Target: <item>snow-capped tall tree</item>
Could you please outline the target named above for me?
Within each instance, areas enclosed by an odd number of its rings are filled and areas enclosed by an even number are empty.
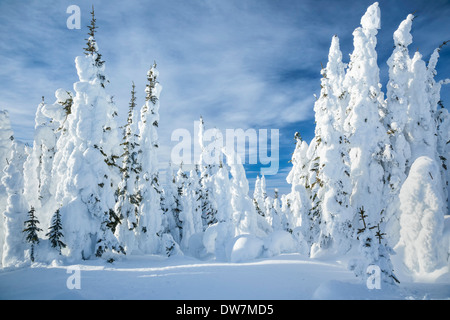
[[[26,156],[25,145],[17,141],[13,141],[11,154],[8,158],[7,165],[3,172],[2,183],[6,190],[8,196],[6,209],[3,213],[4,225],[4,241],[3,245],[2,266],[7,267],[19,266],[23,264],[25,260],[25,255],[26,245],[24,233],[22,232],[29,208],[23,193],[24,180],[23,173],[23,165],[26,160]]]
[[[217,171],[218,163],[214,163],[216,158],[211,157],[212,152],[215,156],[219,156],[217,150],[213,150],[204,144],[204,134],[205,128],[203,118],[200,117],[198,137],[201,151],[199,162],[200,175],[201,195],[200,193],[202,204],[202,214],[203,224],[205,231],[208,226],[217,222],[216,216],[217,212],[217,205],[214,198],[215,191],[214,190],[214,176]],[[211,143],[212,147],[214,147],[215,143]]]
[[[235,236],[245,234],[249,234],[257,236],[264,236],[265,232],[259,228],[258,221],[258,215],[251,199],[248,194],[249,190],[248,180],[247,180],[244,167],[238,153],[234,152],[231,154],[226,154],[227,163],[230,167],[230,172],[232,177],[231,182],[231,206],[233,210],[233,220],[235,231]]]
[[[310,197],[311,195],[308,168],[309,170],[310,155],[308,151],[310,147],[301,137],[299,133],[295,133],[296,146],[291,160],[292,168],[288,175],[286,180],[291,186],[291,192],[286,196],[286,200],[289,204],[289,214],[291,214],[291,224],[293,231],[296,229],[296,236],[299,237],[300,252],[303,254],[309,254],[311,243],[309,239],[309,233],[310,229],[309,224],[309,211],[311,207]],[[314,138],[311,144],[315,143]]]
[[[139,179],[138,190],[142,200],[140,204],[139,212],[138,241],[139,248],[142,252],[151,253],[158,253],[161,249],[161,239],[163,228],[162,224],[163,212],[161,206],[162,189],[159,182],[158,151],[159,146],[157,130],[159,119],[159,110],[160,104],[159,99],[162,87],[158,81],[159,72],[156,68],[155,62],[147,74],[146,96],[145,103],[141,108],[139,125],[139,148],[138,161],[142,167],[142,171]]]
[[[188,191],[190,195],[192,211],[195,233],[199,233],[203,232],[202,212],[201,193],[200,179],[199,174],[199,169],[197,164],[194,169],[190,170],[189,177],[189,182]]]
[[[23,232],[26,234],[25,239],[30,245],[30,258],[31,262],[34,262],[35,258],[35,246],[39,244],[39,239],[38,232],[43,230],[36,225],[40,224],[40,223],[35,214],[35,210],[32,206],[28,213],[27,219],[24,223],[25,227],[24,226]]]
[[[230,205],[232,202],[232,191],[231,182],[229,176],[229,171],[226,164],[222,164],[214,176],[215,190],[215,195],[217,203],[217,222],[208,226],[203,235],[203,243],[207,252],[213,254],[218,260],[225,261],[228,259],[226,249],[228,244],[235,236],[235,227],[233,217],[233,209]]]
[[[192,195],[190,192],[189,177],[183,170],[181,165],[176,175],[176,183],[178,194],[178,199],[180,206],[180,211],[178,215],[179,222],[180,238],[180,246],[182,250],[187,250],[189,247],[189,243],[190,237],[196,233],[194,221],[193,204],[192,199]]]
[[[445,188],[444,193],[446,197],[447,207],[447,214],[450,214],[450,113],[446,108],[442,107],[437,111],[437,123],[438,145],[438,150],[439,158],[441,162],[442,182]]]
[[[379,69],[377,63],[377,53],[375,49],[377,41],[376,36],[380,27],[380,11],[377,2],[369,7],[361,20],[361,26],[353,31],[354,41],[354,50],[351,56],[348,70],[343,84],[347,89],[349,96],[348,114],[346,120],[345,127],[351,146],[350,154],[351,166],[351,175],[354,185],[351,198],[353,207],[358,210],[363,206],[372,210],[368,214],[377,220],[383,209],[383,203],[381,199],[383,187],[383,169],[381,162],[385,146],[388,144],[387,134],[380,120],[380,114],[382,95],[379,80]]]
[[[11,155],[12,147],[14,139],[9,116],[9,112],[6,110],[0,110],[0,172],[0,179],[4,176],[3,170],[6,166]],[[0,186],[0,193],[1,197],[6,196],[5,191],[3,186]],[[0,203],[4,203],[1,200]]]
[[[269,200],[270,204],[265,206],[267,207],[265,208],[270,207],[270,211],[268,211],[268,223],[271,227],[272,232],[273,231],[282,230],[287,231],[286,226],[287,225],[286,218],[282,213],[280,196],[277,188],[274,191],[274,198],[268,197],[267,196],[267,200]]]
[[[380,117],[381,112],[385,109],[384,100],[379,81],[379,72],[376,48],[377,40],[376,36],[380,27],[380,11],[377,1],[367,9],[361,20],[361,26],[353,31],[354,41],[354,49],[344,81],[344,86],[348,93],[349,103],[347,107],[348,114],[344,124],[344,128],[350,143],[350,174],[353,184],[351,203],[354,213],[353,226],[358,226],[358,235],[361,257],[356,264],[351,266],[355,273],[367,276],[366,271],[367,265],[376,264],[380,267],[383,274],[383,281],[390,283],[395,282],[390,259],[391,249],[381,237],[385,233],[384,220],[384,214],[386,205],[383,197],[385,173],[383,165],[390,161],[388,135]],[[376,234],[380,235],[376,242]]]
[[[0,110],[0,219],[0,257],[2,256],[5,234],[5,229],[3,215],[7,205],[7,201],[8,195],[5,186],[1,182],[4,175],[4,171],[3,171],[8,163],[11,155],[13,143],[13,130],[12,132],[8,111],[4,110]]]
[[[406,175],[410,165],[411,149],[406,136],[406,127],[408,120],[407,112],[409,103],[409,84],[411,80],[411,76],[410,69],[411,59],[409,55],[408,47],[412,42],[411,27],[414,16],[410,14],[400,25],[394,33],[394,50],[387,63],[389,67],[389,80],[387,86],[387,101],[386,114],[384,118],[385,127],[389,136],[389,153],[390,161],[386,163],[385,170],[385,189],[384,196],[386,203],[386,220],[387,232],[389,235],[388,241],[393,245],[397,244],[399,237],[399,204],[398,197],[400,189],[406,178]]]
[[[121,173],[122,171],[122,179],[118,187],[118,200],[115,206],[115,213],[119,216],[120,222],[116,229],[116,234],[118,238],[119,242],[126,252],[131,253],[135,248],[135,240],[136,236],[135,231],[138,225],[139,215],[139,208],[142,198],[138,190],[138,185],[142,167],[138,160],[139,145],[138,142],[139,139],[135,107],[136,106],[135,86],[133,82],[127,120],[123,130],[123,136],[122,143],[123,149]]]
[[[344,114],[345,104],[343,83],[345,66],[342,61],[342,54],[340,50],[338,36],[333,36],[331,44],[326,68],[322,68],[321,91],[320,96],[314,106],[316,122],[316,148],[311,170],[310,182],[313,191],[312,200],[312,209],[313,221],[318,221],[315,225],[319,230],[319,235],[313,235],[314,242],[311,255],[326,251],[344,253],[350,249],[353,238],[353,229],[352,225],[353,215],[353,210],[350,204],[350,196],[352,189],[348,156],[348,140],[344,132],[341,119]]]
[[[259,215],[264,216],[265,216],[265,208],[263,192],[262,193],[261,179],[259,175],[258,175],[255,181],[254,191],[253,196],[253,202],[256,210]]]
[[[48,212],[52,212],[53,201],[52,186],[53,183],[51,174],[55,153],[57,133],[55,132],[58,128],[58,122],[50,118],[45,115],[46,104],[43,99],[37,109],[35,117],[35,129],[33,146],[27,159],[24,165],[24,173],[27,179],[25,179],[24,194],[28,202],[35,210],[42,224],[46,226],[50,224],[51,216]]]
[[[450,84],[450,78],[438,81],[434,80],[437,74],[436,68],[441,50],[449,41],[445,41],[437,48],[436,48],[431,56],[427,66],[428,76],[427,84],[429,93],[428,95],[432,113],[435,119],[437,144],[437,161],[440,162],[440,170],[442,178],[442,184],[447,204],[447,213],[450,209],[449,199],[450,197],[450,172],[448,168],[450,164],[450,117],[448,109],[445,108],[440,98],[441,85]]]
[[[100,257],[108,250],[122,251],[113,233],[117,217],[114,212],[115,198],[115,193],[119,179],[119,167],[116,162],[120,151],[120,142],[116,123],[117,109],[112,100],[105,90],[106,79],[104,61],[101,60],[95,38],[95,18],[92,10],[92,20],[89,28],[88,49],[83,56],[78,56],[75,60],[79,81],[74,84],[74,90],[75,94],[64,127],[66,131],[58,140],[55,160],[58,166],[53,170],[58,183],[56,194],[56,201],[61,208],[62,223],[69,256],[75,259],[88,259],[95,255]]]

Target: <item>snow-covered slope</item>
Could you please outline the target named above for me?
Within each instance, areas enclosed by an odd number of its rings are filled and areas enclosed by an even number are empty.
[[[448,274],[430,279],[414,282],[405,275],[401,277],[402,283],[399,287],[381,287],[381,289],[368,289],[365,283],[361,282],[341,262],[313,260],[297,254],[284,254],[274,258],[257,259],[239,263],[224,263],[212,261],[203,261],[188,257],[135,256],[109,264],[100,259],[88,261],[75,265],[44,265],[36,264],[29,268],[0,271],[0,299],[125,299],[192,300],[280,300],[341,299],[450,299],[450,278]],[[67,281],[69,286],[77,284],[74,278],[79,269],[79,288],[68,289]]]

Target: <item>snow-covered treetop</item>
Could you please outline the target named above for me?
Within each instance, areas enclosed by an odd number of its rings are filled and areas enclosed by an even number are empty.
[[[160,94],[162,90],[162,87],[157,80],[159,76],[159,72],[156,68],[156,61],[149,70],[147,74],[147,78],[149,82],[146,87],[146,101],[151,101],[154,105],[159,100]]]
[[[377,31],[377,30],[381,28],[381,21],[380,16],[381,18],[380,10],[378,2],[376,2],[369,6],[364,15],[361,19],[361,24],[362,28],[368,31],[371,30],[375,32],[376,35]]]
[[[335,94],[339,95],[341,94],[340,90],[341,84],[345,76],[345,65],[342,61],[342,53],[340,49],[339,38],[335,35],[332,39],[331,45],[329,50],[328,61],[326,68],[326,77],[329,81],[331,88]]]
[[[398,46],[402,46],[406,47],[409,46],[412,42],[411,28],[414,17],[412,14],[409,14],[405,20],[401,22],[401,23],[397,30],[395,31],[393,36],[395,45]]]

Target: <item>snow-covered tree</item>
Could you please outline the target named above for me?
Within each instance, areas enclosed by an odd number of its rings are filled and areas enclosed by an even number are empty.
[[[49,210],[53,210],[54,201],[53,203],[52,185],[53,183],[51,173],[56,149],[58,122],[48,117],[44,113],[47,105],[43,99],[37,109],[35,117],[35,128],[33,145],[27,160],[24,165],[24,175],[27,177],[24,182],[24,194],[29,205],[33,206],[39,219],[43,225],[49,225],[51,218],[51,214],[48,214]]]
[[[199,233],[203,232],[202,211],[202,205],[200,196],[201,192],[200,180],[199,173],[199,169],[197,164],[194,169],[190,170],[189,177],[189,184],[187,190],[189,194],[191,205],[193,218],[195,233]]]
[[[170,161],[166,173],[166,183],[163,189],[163,194],[161,202],[161,206],[163,213],[163,220],[162,224],[164,229],[164,233],[170,234],[174,239],[174,241],[179,242],[179,236],[178,217],[180,210],[180,202],[176,200],[178,196],[178,190],[176,184],[176,177],[174,174],[172,164]]]
[[[361,20],[361,26],[353,31],[354,41],[354,48],[343,84],[348,94],[347,116],[344,124],[344,128],[350,143],[350,174],[353,186],[350,202],[354,211],[353,226],[358,229],[359,248],[361,256],[351,267],[357,275],[366,275],[367,266],[373,264],[378,265],[383,273],[383,282],[394,283],[396,279],[393,273],[390,255],[393,251],[382,237],[385,233],[384,213],[386,205],[383,196],[385,184],[385,176],[384,165],[390,161],[389,152],[389,138],[381,118],[382,112],[385,108],[384,100],[379,81],[379,69],[377,63],[377,53],[375,49],[377,42],[376,36],[380,27],[380,10],[377,2],[368,8]]]
[[[208,226],[217,222],[216,216],[217,212],[217,205],[214,198],[215,191],[214,188],[214,176],[217,171],[218,163],[212,160],[211,153],[218,155],[217,150],[213,150],[204,145],[204,134],[205,128],[203,118],[200,117],[198,137],[201,151],[199,162],[200,178],[201,191],[200,196],[202,203],[202,216],[204,231]],[[210,143],[214,147],[214,143]]]
[[[19,266],[23,264],[25,260],[25,256],[26,244],[24,235],[22,231],[27,215],[29,208],[23,193],[24,180],[23,173],[23,165],[26,159],[25,145],[15,140],[13,143],[11,154],[8,158],[8,163],[3,172],[2,183],[6,190],[8,196],[6,209],[3,213],[5,238],[3,244],[2,267],[8,267]]]
[[[161,251],[161,237],[163,229],[162,220],[163,212],[161,206],[162,189],[159,182],[158,151],[159,146],[157,129],[159,124],[159,99],[162,87],[158,81],[159,72],[156,68],[155,62],[147,74],[146,96],[145,103],[142,107],[140,112],[139,131],[139,148],[138,161],[142,167],[142,170],[139,178],[138,189],[141,199],[139,211],[139,223],[137,231],[138,237],[138,244],[140,251],[148,253],[157,253]]]
[[[235,236],[235,229],[233,217],[233,209],[231,205],[232,201],[232,192],[231,183],[229,175],[229,171],[226,164],[222,164],[214,176],[215,190],[215,195],[217,203],[217,222],[208,226],[203,237],[203,243],[208,253],[212,253],[219,260],[225,261],[228,258],[226,249],[228,244]]]
[[[436,133],[437,154],[438,158],[436,160],[441,163],[440,170],[442,178],[442,187],[446,195],[447,209],[448,213],[450,209],[449,199],[450,191],[450,173],[448,168],[450,164],[450,117],[448,109],[445,108],[440,97],[441,85],[450,84],[450,78],[438,81],[434,80],[437,74],[436,68],[441,50],[450,41],[445,41],[437,48],[436,48],[431,56],[427,66],[428,76],[427,84],[428,86],[428,96],[431,107],[431,112],[434,116],[436,128],[435,127]]]
[[[399,245],[404,248],[404,263],[411,271],[418,274],[429,273],[446,264],[448,246],[443,241],[444,215],[446,202],[441,187],[441,180],[439,163],[429,157],[423,156],[416,159],[411,167],[408,177],[402,187],[400,193],[400,229],[401,239]]]
[[[13,130],[12,132],[8,111],[4,110],[0,110],[0,218],[0,257],[2,256],[5,234],[5,229],[3,215],[7,205],[7,201],[8,195],[5,186],[1,182],[4,175],[4,171],[3,170],[7,165],[11,155],[13,143]]]
[[[195,170],[190,170],[189,175],[183,170],[181,165],[176,175],[174,188],[175,192],[173,213],[174,212],[175,229],[177,230],[177,237],[179,234],[179,240],[180,248],[184,251],[188,251],[191,237],[196,234],[203,233],[202,206],[200,195],[199,172]]]
[[[351,204],[356,218],[356,213],[364,207],[368,216],[366,220],[370,225],[378,224],[385,209],[385,203],[382,198],[384,187],[384,170],[383,165],[387,158],[387,149],[389,145],[388,135],[380,118],[380,113],[384,106],[384,101],[379,80],[379,69],[377,63],[377,53],[375,48],[377,43],[376,36],[380,27],[380,11],[377,3],[373,3],[367,10],[361,20],[361,26],[353,31],[354,41],[354,50],[350,58],[349,66],[343,83],[349,96],[349,103],[347,107],[347,116],[345,121],[344,128],[350,143],[350,174],[353,184],[353,188],[351,196]],[[359,223],[354,219],[354,226]]]
[[[410,69],[411,59],[409,55],[408,47],[412,42],[411,28],[414,16],[410,14],[400,25],[394,34],[394,50],[387,63],[389,67],[389,80],[387,86],[387,100],[386,113],[384,119],[385,126],[389,137],[389,144],[388,155],[390,159],[385,163],[385,188],[384,197],[387,204],[385,213],[386,219],[387,232],[389,235],[388,241],[393,245],[397,244],[399,237],[399,216],[397,213],[399,209],[398,195],[401,187],[406,178],[406,175],[410,165],[411,149],[406,136],[407,132],[406,127],[408,120],[407,112],[409,103],[409,84],[412,76]]]
[[[52,221],[50,227],[49,226],[49,231],[46,235],[51,243],[51,247],[56,249],[59,253],[61,256],[61,250],[66,247],[66,245],[62,240],[63,236],[64,238],[62,227],[61,217],[59,209],[57,209],[52,218]]]
[[[32,206],[28,213],[27,219],[24,223],[25,227],[23,230],[26,236],[25,239],[30,245],[31,246],[30,253],[30,258],[31,262],[34,262],[35,258],[35,246],[39,244],[39,239],[38,232],[43,230],[36,226],[40,223],[35,214],[35,210]]]
[[[78,56],[75,60],[79,81],[74,84],[75,94],[64,124],[65,131],[58,140],[57,149],[55,156],[56,166],[53,171],[57,183],[56,202],[61,207],[60,211],[69,256],[75,259],[81,258],[88,259],[94,255],[102,256],[104,252],[109,250],[122,251],[113,233],[117,218],[114,211],[115,200],[115,193],[119,179],[119,167],[116,162],[120,151],[120,143],[116,121],[117,109],[112,100],[105,90],[106,78],[104,70],[105,65],[99,58],[97,43],[94,38],[95,22],[94,17],[90,29],[89,42],[94,51],[86,51],[84,56]]]
[[[255,181],[254,191],[253,196],[253,202],[256,210],[258,214],[264,217],[265,215],[265,205],[264,200],[265,200],[262,187],[262,182],[260,176],[258,175]]]
[[[135,248],[135,240],[136,236],[135,231],[138,225],[139,213],[139,206],[142,200],[140,193],[138,191],[139,176],[141,172],[141,165],[138,161],[139,144],[138,143],[139,136],[137,132],[137,123],[135,107],[136,106],[135,86],[133,82],[127,120],[123,130],[123,136],[122,143],[123,149],[121,173],[122,171],[122,179],[118,187],[118,200],[115,206],[115,213],[119,216],[120,222],[116,229],[116,234],[118,238],[119,242],[126,252],[131,253]]]
[[[233,222],[235,230],[235,236],[246,234],[249,234],[257,236],[263,236],[265,235],[264,231],[259,228],[258,221],[258,215],[253,204],[252,200],[248,194],[249,190],[248,179],[247,181],[245,170],[241,160],[237,153],[233,152],[232,154],[225,153],[228,165],[230,166],[230,172],[232,177],[231,182],[231,206],[233,210]]]
[[[316,223],[312,225],[319,230],[312,237],[314,242],[311,254],[314,255],[326,251],[344,253],[350,249],[353,238],[353,229],[352,225],[353,215],[353,210],[350,204],[350,195],[352,190],[348,154],[349,143],[342,126],[342,121],[346,106],[345,91],[343,87],[344,71],[345,66],[342,60],[342,54],[340,50],[338,36],[333,36],[331,44],[326,67],[322,68],[321,91],[320,96],[315,104],[316,132],[316,148],[312,162],[310,178],[312,191],[312,209],[310,213],[311,217]]]
[[[265,208],[270,207],[270,211],[269,209],[267,217],[268,219],[268,223],[271,227],[271,231],[283,230],[287,231],[286,227],[287,221],[286,223],[285,217],[282,212],[280,196],[277,188],[274,191],[274,196],[273,198],[269,197],[265,198],[271,203],[265,206],[267,207]]]
[[[296,146],[291,160],[292,168],[288,175],[286,180],[291,186],[291,192],[287,195],[286,200],[289,204],[289,210],[292,229],[298,239],[301,253],[309,255],[311,243],[309,236],[310,227],[309,226],[309,211],[311,207],[310,197],[311,195],[308,168],[309,170],[310,155],[308,151],[311,147],[302,139],[299,133],[295,133]],[[315,144],[315,140],[313,138],[311,145]]]

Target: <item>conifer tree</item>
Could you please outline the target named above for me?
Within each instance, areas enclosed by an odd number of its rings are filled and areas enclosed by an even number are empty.
[[[199,233],[203,232],[202,212],[201,193],[200,179],[199,174],[199,170],[198,165],[195,165],[195,169],[191,170],[190,169],[189,178],[188,192],[190,192],[191,205],[194,224],[195,233]]]
[[[226,248],[230,240],[235,237],[235,224],[233,219],[234,211],[232,204],[233,198],[232,187],[230,179],[230,172],[226,163],[222,163],[219,167],[217,172],[214,176],[215,196],[217,203],[217,222],[208,226],[205,231],[203,237],[203,243],[207,252],[213,254],[218,260],[225,261],[228,259]]]
[[[347,116],[344,125],[344,129],[350,144],[349,158],[350,168],[350,174],[353,186],[350,200],[354,211],[353,225],[358,224],[356,212],[363,207],[369,208],[367,221],[373,224],[379,223],[380,217],[384,212],[386,204],[382,199],[384,188],[384,180],[385,176],[383,166],[388,159],[389,138],[380,115],[385,108],[383,95],[379,81],[379,69],[377,63],[377,55],[376,48],[377,40],[376,36],[380,27],[380,11],[378,3],[373,3],[361,19],[361,27],[355,29],[353,33],[354,50],[350,58],[349,66],[343,84],[348,94]]]
[[[146,97],[145,102],[140,111],[139,132],[139,141],[138,162],[143,167],[139,178],[138,189],[141,199],[139,211],[138,242],[141,252],[156,253],[161,250],[161,237],[164,228],[162,224],[163,213],[161,204],[161,200],[163,193],[159,180],[159,175],[158,150],[159,146],[157,130],[159,123],[159,99],[162,88],[158,80],[159,73],[155,62],[147,73]]]
[[[294,137],[295,145],[295,149],[291,160],[292,168],[288,175],[286,180],[291,186],[291,192],[287,195],[286,200],[289,204],[289,213],[292,213],[291,221],[292,229],[296,229],[295,235],[298,239],[301,253],[309,255],[311,243],[310,236],[309,212],[311,207],[310,196],[311,198],[311,190],[308,171],[311,158],[309,151],[315,143],[315,140],[313,139],[310,146],[302,139],[299,133],[296,133]]]
[[[49,228],[49,232],[45,235],[49,238],[51,245],[51,247],[56,249],[59,253],[61,256],[61,250],[66,247],[66,244],[61,240],[64,236],[62,232],[62,227],[60,211],[61,210],[57,209],[53,216],[51,224]]]
[[[142,200],[141,196],[138,190],[139,177],[142,169],[141,165],[138,161],[138,156],[139,148],[135,108],[136,106],[135,87],[134,82],[132,85],[131,98],[129,106],[127,122],[124,127],[122,143],[123,149],[121,174],[122,172],[122,179],[118,187],[118,200],[115,206],[115,211],[120,220],[120,225],[117,226],[116,233],[119,241],[126,252],[133,252],[135,244],[135,230],[139,223],[139,207]]]
[[[66,118],[64,126],[65,131],[58,140],[55,158],[57,166],[53,168],[54,178],[57,184],[55,201],[60,208],[68,253],[71,258],[81,258],[86,259],[103,256],[107,252],[122,252],[114,232],[118,218],[114,210],[116,199],[115,191],[120,180],[120,167],[117,162],[120,152],[120,142],[118,129],[116,121],[117,109],[112,99],[105,90],[106,77],[104,76],[105,64],[99,62],[98,47],[94,37],[95,29],[90,28],[89,37],[93,50],[86,50],[84,56],[78,56],[75,60],[79,81],[74,84],[74,94],[69,113],[65,109]],[[92,11],[91,27],[95,25],[95,18]]]
[[[25,227],[23,231],[26,235],[25,241],[26,240],[31,245],[30,258],[33,263],[35,259],[34,253],[35,245],[39,245],[39,241],[38,232],[43,230],[38,227],[39,222],[35,215],[35,211],[34,207],[31,207],[30,211],[28,213],[28,218],[29,219],[24,222]]]
[[[53,212],[54,203],[52,173],[53,164],[56,151],[57,137],[58,121],[51,118],[46,115],[47,104],[42,96],[42,101],[38,107],[35,116],[35,129],[33,145],[27,158],[27,160],[24,164],[24,174],[27,177],[24,182],[24,195],[29,205],[33,206],[36,212],[36,215],[44,225],[50,225],[51,215],[47,212]]]
[[[96,29],[97,29],[94,6],[92,6],[90,26],[89,24],[88,28],[89,30],[87,39],[85,39],[86,43],[86,47],[84,50],[85,55],[94,57],[94,64],[97,69],[97,78],[99,79],[100,83],[103,88],[105,87],[105,83],[108,82],[101,68],[105,62],[102,60],[102,56],[99,52],[97,42],[95,38]]]
[[[204,231],[209,226],[217,222],[216,213],[217,215],[217,206],[215,202],[214,195],[215,194],[214,187],[214,176],[217,171],[217,167],[218,167],[216,163],[210,163],[213,161],[206,161],[206,159],[211,158],[210,155],[211,152],[217,152],[217,150],[210,150],[204,143],[203,138],[204,140],[203,134],[205,129],[204,122],[202,117],[200,117],[199,130],[198,136],[201,149],[201,153],[199,162],[200,176],[201,193],[202,209],[202,215],[203,225]]]
[[[4,110],[0,110],[0,214],[6,210],[7,204],[7,200],[8,196],[6,188],[1,181],[5,174],[4,169],[8,164],[11,155],[13,143],[13,130],[12,132],[8,111]],[[0,219],[0,258],[2,255],[5,236],[5,219]],[[0,260],[0,267],[1,265],[1,258]]]
[[[256,210],[259,215],[264,216],[264,201],[261,192],[261,180],[258,174],[255,182],[253,197],[253,202]]]
[[[310,178],[312,191],[312,208],[311,212],[316,234],[313,235],[314,247],[311,255],[329,250],[341,253],[350,250],[352,237],[352,225],[353,213],[350,205],[351,181],[349,176],[348,151],[348,141],[339,118],[344,114],[345,102],[341,94],[345,91],[342,85],[344,77],[344,65],[342,61],[342,54],[340,50],[338,36],[333,36],[331,44],[326,67],[321,70],[322,77],[321,82],[321,94],[314,107],[316,120],[316,147],[312,165]]]
[[[7,194],[7,202],[6,209],[3,213],[4,223],[4,239],[2,261],[3,267],[19,266],[23,264],[25,260],[24,254],[26,241],[24,237],[23,228],[29,208],[23,193],[24,180],[23,171],[23,165],[26,159],[25,145],[13,139],[12,150],[8,158],[7,165],[4,170],[4,175],[2,178],[2,183],[5,187]]]
[[[386,243],[385,238],[386,234],[382,230],[382,220],[376,223],[370,222],[368,220],[370,213],[366,212],[365,208],[361,207],[358,213],[360,221],[359,225],[360,227],[357,231],[357,238],[359,241],[359,250],[361,257],[350,261],[349,268],[354,271],[356,276],[361,277],[364,281],[371,275],[368,274],[369,266],[376,266],[380,268],[381,274],[381,280],[383,283],[392,285],[400,282],[394,272],[392,263],[390,257],[394,252]]]

